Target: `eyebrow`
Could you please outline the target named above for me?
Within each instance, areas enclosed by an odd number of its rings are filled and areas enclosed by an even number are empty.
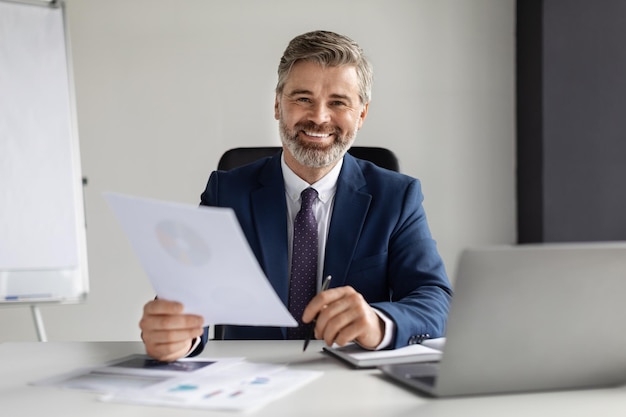
[[[303,89],[297,89],[285,94],[289,96],[304,94],[305,95],[310,95],[314,94],[309,90]]]
[[[295,95],[313,95],[313,94],[310,90],[302,89],[297,89],[285,94],[290,97],[291,97]],[[339,99],[344,100],[351,104],[352,102],[351,98],[347,95],[339,94],[335,93],[330,95],[330,98],[335,99]]]

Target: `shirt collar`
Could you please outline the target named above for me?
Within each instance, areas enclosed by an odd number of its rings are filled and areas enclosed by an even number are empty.
[[[314,188],[318,193],[318,198],[324,203],[326,203],[332,199],[336,191],[338,178],[343,164],[343,158],[341,158],[332,170],[317,182],[310,185],[295,174],[287,165],[284,159],[284,151],[281,157],[281,165],[285,186],[286,193],[291,200],[298,201],[303,190],[309,187]]]

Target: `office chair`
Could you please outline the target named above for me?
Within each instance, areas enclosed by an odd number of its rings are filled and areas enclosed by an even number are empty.
[[[218,170],[227,170],[247,164],[263,157],[272,156],[278,153],[282,147],[274,146],[268,147],[242,147],[230,149],[223,154],[218,163]],[[386,148],[376,147],[354,146],[347,151],[354,157],[370,161],[379,166],[397,172],[399,171],[399,162],[395,154]]]

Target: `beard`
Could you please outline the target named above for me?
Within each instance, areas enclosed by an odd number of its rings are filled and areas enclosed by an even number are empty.
[[[336,127],[334,128],[328,125],[318,125],[312,122],[306,122],[298,123],[291,129],[287,127],[282,117],[279,117],[279,130],[282,143],[300,164],[312,168],[321,168],[332,165],[341,159],[352,145],[356,137],[358,130],[358,119],[352,131],[345,132]],[[301,141],[298,135],[300,131],[328,134],[333,134],[335,139],[332,143],[328,145]]]

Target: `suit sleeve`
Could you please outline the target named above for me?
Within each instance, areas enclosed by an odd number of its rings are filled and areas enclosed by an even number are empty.
[[[445,328],[452,292],[443,263],[429,229],[424,208],[422,204],[423,198],[419,181],[414,179],[406,189],[397,223],[390,237],[387,272],[391,301],[374,303],[372,305],[387,314],[396,324],[396,334],[391,343],[391,349],[422,342],[425,338],[441,337],[445,335]]]

